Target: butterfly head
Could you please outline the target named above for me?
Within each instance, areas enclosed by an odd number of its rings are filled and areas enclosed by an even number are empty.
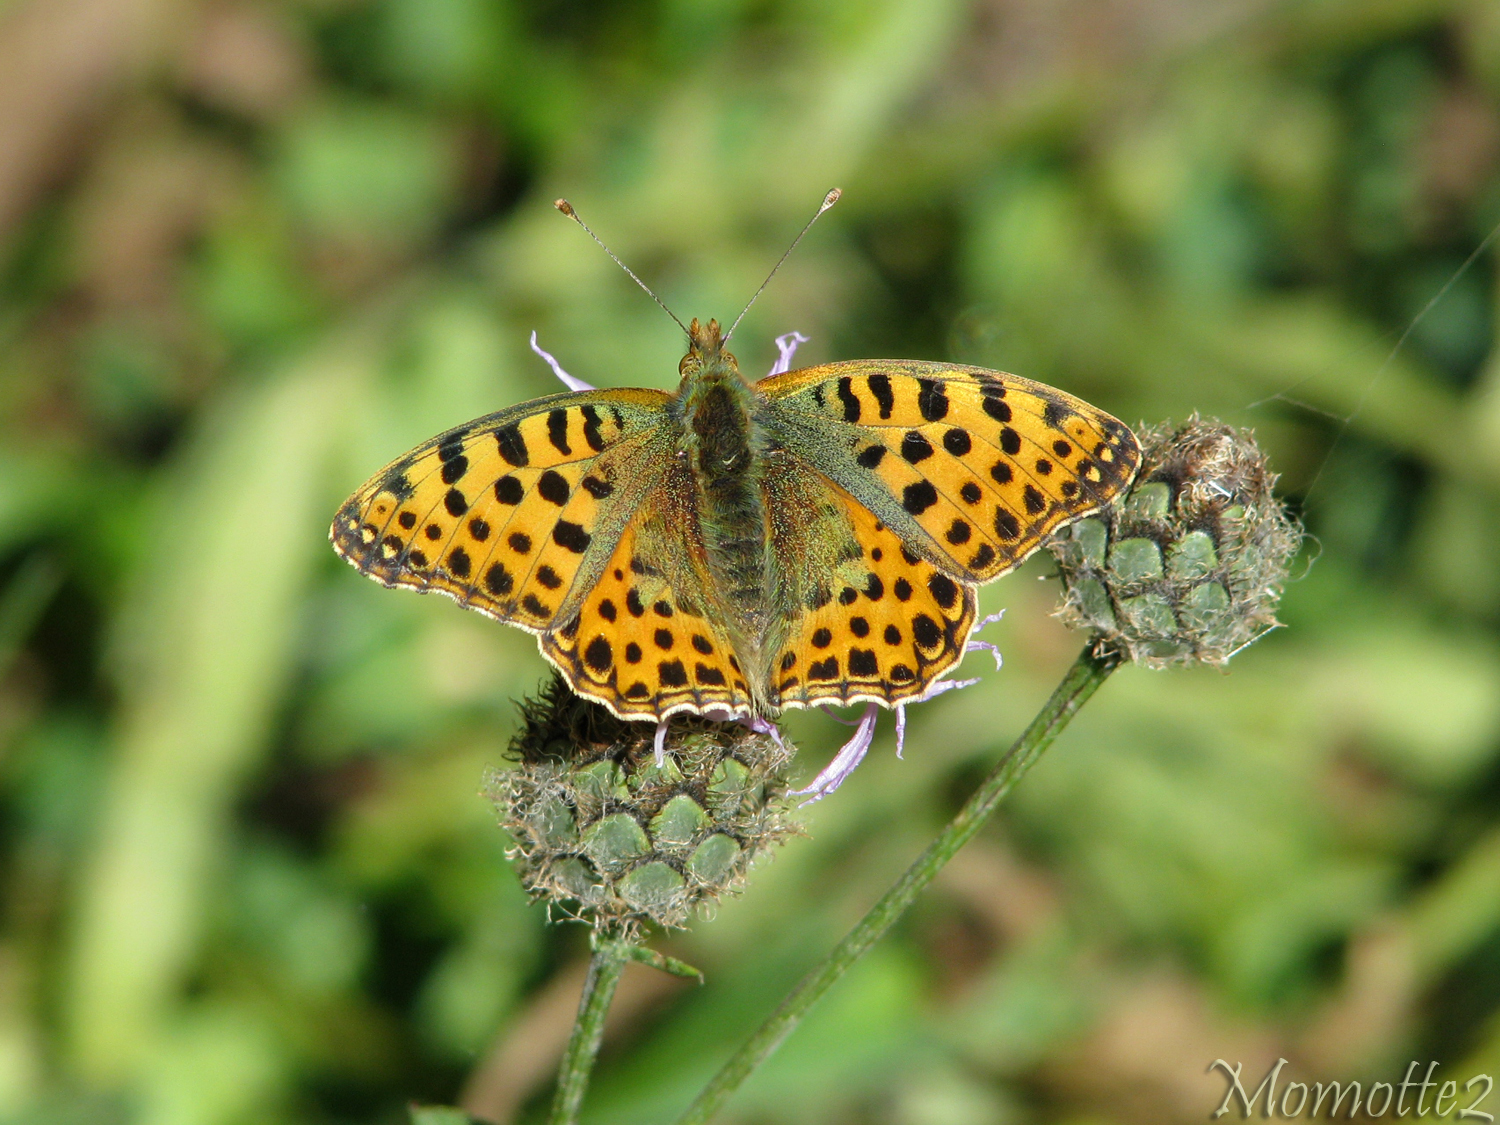
[[[689,350],[679,364],[679,370],[685,381],[706,376],[738,375],[737,359],[725,349],[718,320],[711,319],[705,324],[694,318],[688,326]]]

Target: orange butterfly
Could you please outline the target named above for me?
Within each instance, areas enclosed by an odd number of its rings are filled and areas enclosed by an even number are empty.
[[[975,616],[975,587],[1013,569],[1059,527],[1100,508],[1127,489],[1139,463],[1139,446],[1127,426],[1082,401],[1035,382],[977,368],[917,361],[858,360],[789,371],[748,384],[722,344],[718,322],[694,322],[677,393],[637,389],[555,394],[487,416],[434,438],[383,469],[341,507],[330,536],[337,551],[364,573],[387,585],[445,593],[471,608],[539,635],[541,649],[577,691],[627,719],[658,720],[680,711],[776,715],[782,708],[869,700],[888,706],[918,698],[962,657]]]

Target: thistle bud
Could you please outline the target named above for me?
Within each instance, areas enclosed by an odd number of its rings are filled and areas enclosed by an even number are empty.
[[[681,927],[695,909],[739,888],[750,865],[762,853],[798,829],[789,820],[785,770],[791,755],[771,733],[761,733],[738,721],[714,722],[693,715],[672,718],[660,760],[655,750],[653,724],[624,722],[599,705],[578,698],[555,676],[534,699],[521,703],[522,724],[511,745],[516,768],[491,775],[489,791],[515,844],[509,854],[529,895],[601,929],[632,932],[645,922]]]
[[[1275,612],[1290,560],[1301,542],[1302,529],[1271,492],[1276,478],[1249,432],[1193,417],[1177,429],[1165,424],[1142,433],[1143,461],[1136,483],[1123,501],[1062,531],[1050,546],[1062,572],[1066,594],[1057,614],[1071,626],[1091,629],[1134,661],[1154,668],[1191,663],[1220,664],[1277,624]]]

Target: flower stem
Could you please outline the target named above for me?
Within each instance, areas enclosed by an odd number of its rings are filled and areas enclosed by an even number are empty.
[[[561,1064],[549,1125],[575,1125],[601,1043],[606,1015],[627,961],[631,959],[631,943],[623,937],[597,935],[594,941],[594,947],[573,1030]]]
[[[1082,705],[1120,664],[1120,657],[1112,652],[1096,653],[1092,642],[1080,655],[1037,716],[988,775],[946,828],[820,965],[787,996],[775,1012],[736,1051],[683,1114],[676,1125],[706,1125],[725,1101],[796,1027],[818,999],[890,928],[949,859],[977,832],[992,811],[1048,747]]]

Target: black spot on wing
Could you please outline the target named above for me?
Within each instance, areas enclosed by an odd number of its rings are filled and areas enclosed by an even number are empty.
[[[555,471],[549,469],[543,473],[538,481],[537,488],[538,493],[546,500],[555,505],[561,507],[565,505],[570,497],[571,491],[565,478]]]
[[[567,440],[568,411],[562,408],[554,408],[547,415],[548,440],[559,453],[566,455],[571,455],[571,448]]]
[[[937,421],[946,416],[950,407],[943,383],[937,380],[927,379],[918,379],[919,387],[918,403],[920,414],[928,421]]]
[[[498,450],[503,459],[512,466],[523,467],[529,464],[529,451],[524,438],[520,432],[518,424],[513,423],[498,428],[495,433]]]
[[[584,661],[593,670],[600,673],[606,672],[613,663],[613,655],[612,648],[608,640],[602,636],[598,636],[591,641],[584,651]]]
[[[935,487],[930,481],[921,480],[907,485],[903,491],[902,503],[907,512],[913,515],[919,515],[938,502],[938,497]]]
[[[552,536],[555,543],[567,550],[576,554],[583,554],[591,541],[591,537],[579,524],[560,519],[553,529]]]
[[[584,438],[591,450],[597,453],[603,450],[605,444],[600,430],[601,422],[598,412],[593,405],[584,405],[580,411],[584,419]],[[618,426],[620,420],[617,415],[616,421]]]
[[[941,607],[945,609],[951,609],[957,601],[959,594],[958,586],[944,574],[935,573],[929,577],[927,584],[929,591]]]
[[[843,407],[843,417],[846,422],[858,422],[861,412],[861,406],[859,398],[852,391],[852,379],[846,376],[840,378],[837,385],[837,392]]]
[[[885,419],[890,419],[894,404],[894,396],[890,378],[882,373],[868,377],[867,384],[878,404],[880,418]]]
[[[410,498],[414,491],[414,487],[405,471],[397,469],[390,474],[381,482],[380,491],[392,493],[400,502]]]
[[[987,415],[1002,423],[1009,423],[1012,419],[1012,411],[1010,406],[1001,399],[992,388],[986,388],[982,396],[982,407]],[[1004,395],[1002,390],[998,395]]]
[[[901,453],[904,459],[910,463],[915,464],[933,456],[933,447],[924,436],[918,430],[911,430],[906,432],[902,440]]]

